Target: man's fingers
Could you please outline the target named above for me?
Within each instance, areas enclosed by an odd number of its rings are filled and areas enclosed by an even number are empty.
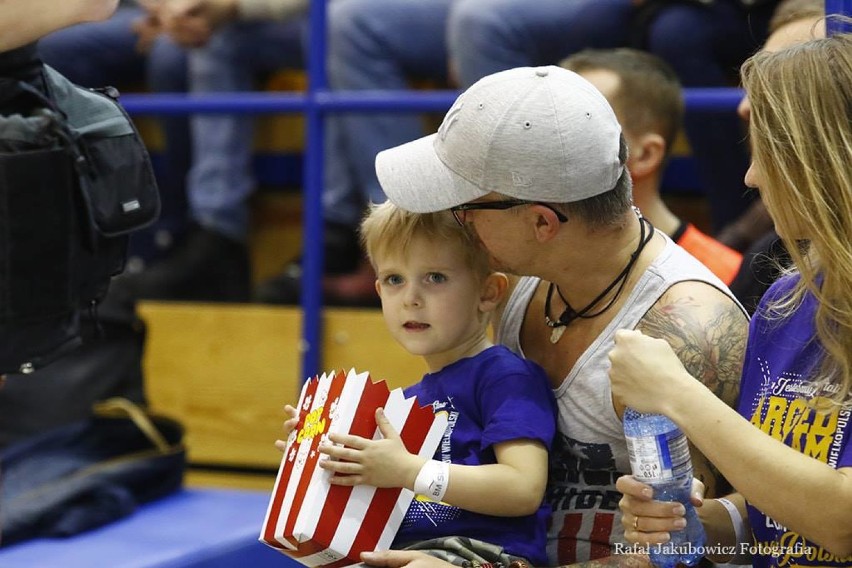
[[[644,518],[650,517],[655,518],[671,519],[679,517],[684,517],[685,511],[683,505],[678,502],[670,502],[650,501],[638,499],[630,496],[624,495],[619,502],[619,506],[622,510],[627,512],[630,517],[637,516]]]
[[[632,496],[642,500],[651,500],[653,496],[653,489],[648,485],[637,480],[631,475],[624,475],[617,479],[616,483],[616,487],[622,494]]]
[[[691,501],[694,506],[702,506],[705,492],[705,487],[704,483],[697,478],[693,478],[692,486],[691,491]]]
[[[170,13],[177,17],[182,17],[194,14],[198,12],[202,9],[204,4],[203,0],[170,0],[167,5],[167,8]]]
[[[211,35],[209,28],[203,24],[192,22],[186,22],[188,23],[172,26],[169,33],[178,44],[188,47],[201,47],[205,45],[209,39]]]

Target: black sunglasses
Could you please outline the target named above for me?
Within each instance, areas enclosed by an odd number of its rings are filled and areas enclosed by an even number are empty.
[[[505,210],[519,206],[526,205],[540,205],[548,208],[554,213],[559,221],[563,223],[568,221],[567,216],[550,205],[542,202],[525,200],[511,199],[511,200],[476,202],[467,203],[451,207],[450,210],[456,220],[461,226],[465,226],[466,212],[476,210]]]

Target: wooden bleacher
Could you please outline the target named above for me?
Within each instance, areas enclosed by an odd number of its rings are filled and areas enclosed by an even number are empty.
[[[180,418],[185,426],[191,469],[188,479],[189,486],[219,486],[270,489],[281,455],[272,444],[280,434],[284,404],[296,402],[302,379],[300,366],[301,317],[299,308],[231,305],[149,303],[141,306],[140,311],[148,326],[148,339],[144,364],[147,395],[153,410]],[[393,342],[386,330],[379,310],[327,309],[324,315],[324,369],[353,368],[370,371],[376,379],[385,379],[393,386],[403,386],[418,379],[426,370],[422,360],[408,354]]]

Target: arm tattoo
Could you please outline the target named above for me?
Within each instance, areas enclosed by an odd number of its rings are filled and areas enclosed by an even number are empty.
[[[704,306],[693,298],[683,297],[667,302],[665,296],[645,314],[637,328],[647,335],[664,339],[670,344],[688,372],[728,405],[734,407],[737,401],[748,328],[747,319],[741,310],[732,302],[711,307]],[[728,488],[729,484],[714,465],[702,456],[694,454],[695,470],[695,474],[707,487],[709,496]],[[707,479],[704,474],[705,470],[713,479]]]
[[[690,374],[709,388],[718,397],[733,407],[737,399],[748,328],[747,321],[741,310],[733,303],[717,307],[709,317],[702,317],[702,312],[708,311],[693,299],[686,297],[664,304],[659,302],[646,313],[638,327],[644,334],[667,340]]]

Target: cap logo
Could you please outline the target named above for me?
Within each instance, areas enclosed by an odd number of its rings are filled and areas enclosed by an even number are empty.
[[[532,180],[524,176],[517,172],[511,172],[513,186],[518,187],[530,187],[532,184]]]
[[[438,130],[438,134],[441,140],[445,140],[449,130],[458,119],[458,116],[464,105],[463,101],[457,101],[455,105],[448,111]]]

